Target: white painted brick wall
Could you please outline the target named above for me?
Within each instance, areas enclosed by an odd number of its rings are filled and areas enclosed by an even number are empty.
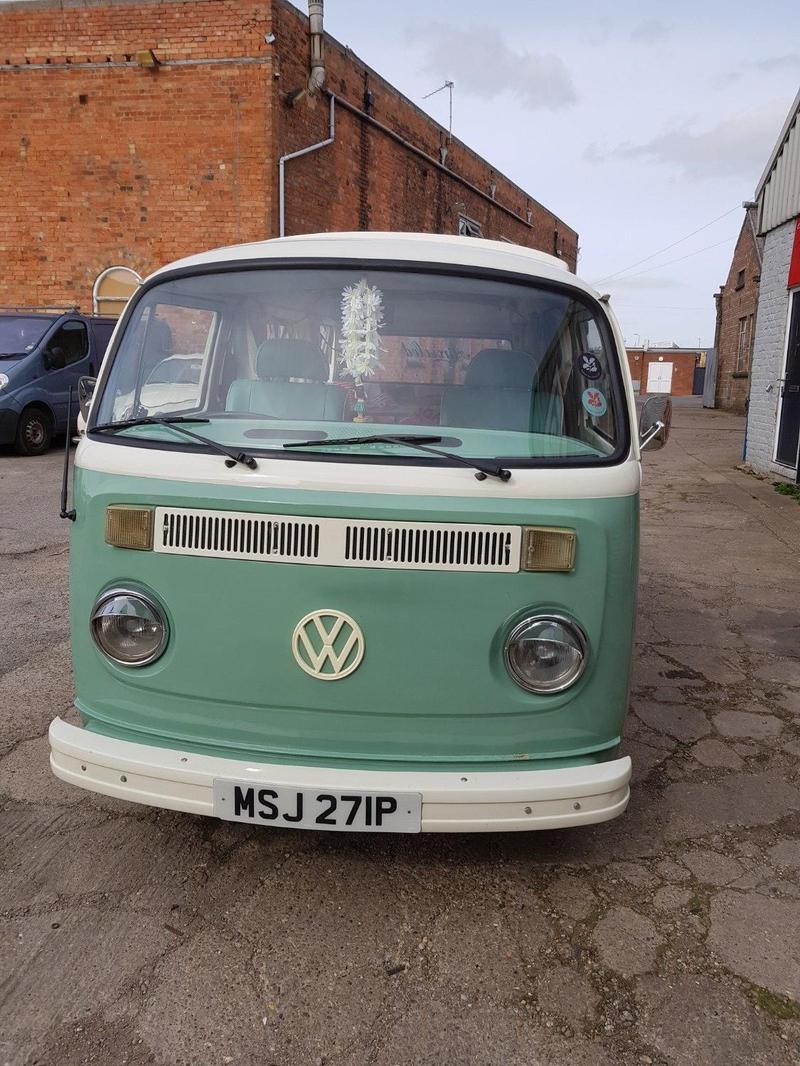
[[[782,372],[788,311],[788,299],[787,280],[795,227],[794,219],[767,234],[765,240],[750,384],[750,399],[748,411],[746,461],[761,472],[772,472],[776,469],[773,460],[779,390],[777,384]],[[766,391],[771,384],[772,391]]]

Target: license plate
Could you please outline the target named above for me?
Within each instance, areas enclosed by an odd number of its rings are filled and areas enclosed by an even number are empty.
[[[323,789],[298,789],[285,786],[254,784],[215,779],[213,789],[213,814],[219,818],[276,827],[335,831],[416,833],[421,831],[421,794],[412,794],[327,791]]]

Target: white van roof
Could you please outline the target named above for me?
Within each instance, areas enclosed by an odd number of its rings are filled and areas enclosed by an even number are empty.
[[[480,267],[506,270],[538,278],[565,282],[594,295],[596,291],[570,273],[565,262],[549,254],[508,242],[452,235],[393,232],[337,232],[293,236],[214,249],[176,261],[155,272],[154,276],[168,270],[211,266],[239,261],[277,258],[364,259],[388,261],[403,261]]]

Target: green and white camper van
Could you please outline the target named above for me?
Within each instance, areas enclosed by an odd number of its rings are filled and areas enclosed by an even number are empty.
[[[606,302],[554,257],[507,243],[432,235],[344,233],[296,237],[216,250],[177,262],[146,279],[121,318],[96,383],[83,382],[85,433],[76,452],[71,557],[71,615],[79,726],[56,718],[50,731],[52,769],[64,782],[135,802],[265,826],[383,832],[523,830],[582,825],[615,818],[628,804],[631,761],[618,753],[628,697],[636,598],[641,447],[666,440],[669,400],[657,398],[636,429],[636,409],[622,338]]]

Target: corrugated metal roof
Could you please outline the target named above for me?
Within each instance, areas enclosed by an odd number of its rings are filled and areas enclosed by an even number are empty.
[[[800,214],[800,124],[798,120],[800,113],[800,92],[798,92],[756,190],[755,198],[759,204],[759,233],[764,234]]]

